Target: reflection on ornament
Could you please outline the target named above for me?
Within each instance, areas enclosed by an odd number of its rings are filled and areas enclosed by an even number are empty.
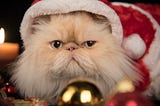
[[[65,92],[64,93],[62,96],[62,100],[65,102],[69,102],[71,100],[72,96],[76,91],[76,88],[74,87],[68,87],[68,90]]]
[[[62,92],[58,101],[58,106],[103,106],[103,99],[102,95],[100,91],[93,83],[85,81],[76,81],[71,83],[62,91]]]
[[[13,87],[15,86],[13,86],[8,82],[4,84],[4,85],[0,90],[4,91],[7,95],[8,96],[14,96],[16,93],[16,89]]]
[[[137,105],[136,101],[132,100],[131,100],[127,102],[126,105],[127,106],[137,106]]]
[[[88,90],[83,90],[80,95],[80,99],[82,103],[84,103],[91,102],[92,98],[91,92]]]

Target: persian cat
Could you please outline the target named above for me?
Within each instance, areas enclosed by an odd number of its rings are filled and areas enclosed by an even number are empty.
[[[114,36],[112,36],[111,26],[109,22],[105,17],[98,15],[82,11],[74,12],[63,14],[50,15],[42,16],[38,17],[33,21],[31,29],[32,33],[29,40],[26,41],[25,49],[15,64],[11,80],[13,81],[20,93],[27,97],[35,97],[42,98],[49,102],[53,104],[56,100],[64,87],[73,79],[80,78],[86,78],[94,82],[98,86],[104,97],[107,97],[109,93],[114,87],[117,82],[124,79],[128,79],[134,82],[138,81],[140,77],[135,68],[135,64],[125,53],[121,45],[119,45]]]

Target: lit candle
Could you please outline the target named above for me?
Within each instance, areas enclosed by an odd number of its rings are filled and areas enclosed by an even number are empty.
[[[3,28],[1,28],[0,31],[0,63],[3,64],[3,62],[7,62],[11,61],[15,59],[19,52],[19,45],[16,43],[10,43],[6,42],[4,43],[5,36],[5,32]]]

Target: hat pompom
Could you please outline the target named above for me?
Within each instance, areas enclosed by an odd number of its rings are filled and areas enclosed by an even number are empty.
[[[146,46],[144,42],[140,36],[141,35],[135,34],[130,35],[129,37],[125,38],[123,42],[123,46],[128,56],[135,60],[136,60],[143,56],[146,50]]]

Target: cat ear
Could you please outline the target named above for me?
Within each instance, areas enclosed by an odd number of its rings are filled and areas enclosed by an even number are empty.
[[[50,15],[44,15],[42,16],[41,16],[34,18],[32,24],[30,28],[30,33],[33,34],[38,30],[40,29],[38,28],[42,25],[44,25],[50,22],[51,18]]]

